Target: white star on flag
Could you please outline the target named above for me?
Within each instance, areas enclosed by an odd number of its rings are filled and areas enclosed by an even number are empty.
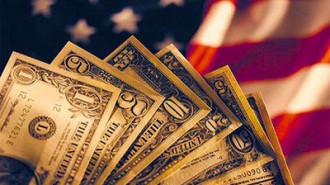
[[[96,32],[96,30],[95,28],[88,25],[85,19],[81,19],[73,26],[68,27],[67,31],[70,34],[73,41],[87,43],[89,42],[89,37]]]
[[[173,44],[178,50],[182,50],[183,48],[184,47],[182,43],[180,43],[176,42],[174,38],[172,36],[168,35],[166,35],[163,41],[159,42],[158,41],[155,45],[155,48],[159,51],[164,48],[171,44]]]
[[[131,33],[135,33],[138,31],[137,22],[141,20],[141,18],[139,15],[135,14],[132,8],[128,7],[127,7],[123,9],[119,13],[113,14],[111,17],[111,21],[115,23],[114,31],[117,33],[119,33],[123,31],[126,31]]]
[[[170,5],[171,4],[175,4],[177,6],[183,6],[184,4],[184,0],[160,0],[160,2],[159,2],[162,7],[166,7]]]
[[[51,14],[51,12],[50,7],[55,4],[55,1],[53,0],[32,0],[34,1],[30,4],[32,4],[33,8],[32,14],[35,15],[41,14],[45,17],[49,17]]]

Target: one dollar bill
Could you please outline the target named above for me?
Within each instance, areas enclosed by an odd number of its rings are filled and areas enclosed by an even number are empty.
[[[166,98],[149,123],[146,128],[139,136],[122,159],[120,165],[115,172],[107,177],[106,183],[117,184],[126,184],[142,171],[146,167],[157,157],[162,153],[191,128],[210,111],[210,108],[164,65],[134,37],[131,37],[126,41],[104,60],[109,64],[114,66],[128,75],[138,79],[145,84],[150,86]]]
[[[71,72],[75,73],[113,85],[121,89],[121,91],[113,113],[107,124],[103,125],[95,132],[95,136],[92,141],[87,153],[92,154],[92,156],[87,156],[81,161],[84,170],[87,167],[86,171],[78,171],[80,172],[74,175],[82,178],[81,184],[94,184],[107,166],[117,164],[137,136],[141,131],[152,116],[156,111],[164,98],[150,88],[140,83],[113,67],[103,62],[95,56],[72,43],[68,42],[55,59],[53,60],[52,65],[56,66]]]
[[[208,106],[212,108],[212,111],[187,132],[173,144],[161,155],[154,160],[137,176],[129,183],[133,184],[156,184],[166,178],[169,174],[173,173],[183,165],[191,160],[197,154],[206,150],[216,142],[218,142],[242,125],[241,123],[211,88],[199,73],[195,70],[174,45],[170,45],[159,52],[155,55],[163,62],[163,64],[177,76],[205,102]]]
[[[69,174],[81,164],[80,162],[85,155],[89,155],[86,151],[91,137],[98,126],[106,124],[112,112],[120,91],[121,90],[111,85],[106,85],[96,81],[79,77],[31,58],[17,53],[13,53],[2,75],[0,82],[1,90],[0,99],[0,168],[2,173],[1,180],[6,184],[72,184],[76,179]]]

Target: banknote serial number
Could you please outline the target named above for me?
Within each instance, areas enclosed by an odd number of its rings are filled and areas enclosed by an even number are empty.
[[[237,179],[240,179],[252,176],[263,173],[271,172],[271,171],[270,167],[269,167],[265,165],[264,166],[255,168],[245,171],[238,175],[237,174]]]
[[[10,133],[6,142],[6,144],[14,146],[14,142],[22,129],[23,126],[26,121],[26,118],[30,112],[32,107],[32,103],[34,102],[34,99],[32,99],[27,96],[27,92],[23,91],[21,91],[18,95],[17,99],[18,99],[19,102],[25,102],[22,108],[20,113],[19,113],[17,121],[14,124],[14,126]]]

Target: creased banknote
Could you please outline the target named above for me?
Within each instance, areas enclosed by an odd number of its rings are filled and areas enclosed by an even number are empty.
[[[265,103],[260,92],[256,93],[255,93],[247,95],[247,97],[248,101],[258,118],[260,123],[261,123],[273,147],[274,148],[276,161],[273,163],[277,162],[276,166],[277,165],[282,175],[284,181],[286,185],[292,185],[294,184],[286,162],[286,160],[279,142],[274,128],[272,122],[271,118],[269,115],[268,111],[267,111]]]
[[[197,123],[210,112],[210,108],[177,77],[168,69],[134,37],[131,37],[126,41],[105,59],[106,62],[122,71],[126,74],[135,78],[151,87],[162,95],[166,97],[163,103],[152,118],[145,129],[141,133],[125,155],[113,173],[107,177],[106,183],[111,184],[126,184],[137,175],[155,159]]]
[[[222,185],[232,185],[247,184],[270,185],[284,185],[285,183],[278,167],[276,160],[272,160],[270,163],[267,159],[263,160],[259,160],[253,163],[247,165],[243,167],[240,167],[236,169],[222,175],[216,178],[210,179],[200,184],[204,185],[213,185],[217,184]]]
[[[264,102],[260,93],[255,93],[247,95],[248,101],[257,116],[259,121],[263,127],[271,143],[275,150],[276,157],[274,161],[268,162],[259,161],[258,163],[254,163],[241,167],[221,176],[218,178],[211,179],[202,184],[207,184],[211,185],[216,184],[252,184],[269,185],[267,184],[276,185],[280,185],[284,184],[288,185],[292,185],[294,184],[290,174],[282,151],[270,118],[265,106]]]
[[[81,161],[85,155],[89,155],[86,150],[91,138],[98,127],[106,124],[113,110],[120,91],[121,90],[111,85],[107,85],[90,79],[79,77],[70,73],[23,55],[17,53],[13,53],[2,75],[0,83],[1,88],[0,99],[0,158],[1,184],[71,184],[77,179],[69,174],[79,167]]]
[[[215,178],[232,170],[251,163],[255,163],[261,160],[267,162],[273,161],[274,152],[271,145],[258,120],[252,109],[230,70],[229,67],[223,67],[205,76],[209,84],[212,88],[222,100],[242,122],[244,125],[237,129],[223,140],[213,145],[210,149],[198,154],[192,160],[166,179],[160,182],[156,181],[151,183],[170,184],[198,184],[213,178]]]
[[[156,55],[163,63],[163,64],[177,76],[205,102],[208,106],[212,108],[212,111],[188,131],[161,155],[154,160],[137,176],[129,183],[134,184],[145,184],[149,183],[153,180],[160,181],[168,176],[168,174],[172,173],[191,160],[197,154],[202,152],[215,143],[224,138],[240,126],[242,125],[236,117],[227,107],[202,77],[190,64],[175,47],[173,44],[159,51]]]
[[[88,164],[86,171],[79,171],[75,176],[83,176],[83,181],[79,184],[94,184],[100,175],[108,165],[110,163],[117,164],[132,143],[156,111],[162,102],[164,98],[150,88],[140,83],[113,67],[103,62],[93,55],[70,42],[65,46],[54,60],[53,59],[52,65],[59,67],[68,71],[80,74],[115,86],[121,89],[121,91],[113,113],[107,123],[101,127],[96,131],[95,136],[91,142],[91,147],[88,148],[88,153],[92,154],[92,156],[86,156],[82,161],[83,169]]]

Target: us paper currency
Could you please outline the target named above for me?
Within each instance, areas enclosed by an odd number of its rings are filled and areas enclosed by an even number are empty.
[[[94,184],[100,175],[108,165],[110,163],[117,164],[137,136],[156,111],[164,98],[150,88],[140,83],[113,67],[103,62],[93,55],[72,43],[68,42],[52,63],[52,65],[59,67],[68,71],[99,80],[106,83],[111,84],[121,89],[121,91],[113,113],[107,124],[106,124],[95,132],[95,136],[91,142],[91,147],[88,148],[87,153],[92,154],[92,156],[86,156],[82,161],[82,169],[87,167],[86,171],[79,171],[75,176],[83,177],[81,184]]]
[[[98,126],[105,125],[112,112],[120,91],[121,90],[111,85],[107,85],[90,79],[82,78],[64,71],[60,71],[56,68],[26,56],[17,53],[13,53],[2,75],[0,82],[1,89],[0,98],[0,160],[1,184],[70,184],[77,178],[69,176],[71,172],[79,167],[81,161],[85,155],[89,155],[86,150],[91,138]]]
[[[232,132],[242,125],[236,117],[216,94],[203,78],[190,64],[172,44],[158,52],[156,55],[163,63],[170,70],[177,76],[205,102],[208,106],[212,108],[212,111],[187,132],[162,154],[154,160],[137,176],[129,183],[134,184],[145,184],[149,183],[153,184],[152,180],[160,181],[181,167],[199,153],[201,153],[217,142],[224,138]]]
[[[268,153],[274,155],[274,150],[267,136],[263,130],[261,125],[258,120],[253,110],[249,104],[244,94],[235,78],[230,69],[229,66],[225,66],[207,74],[204,77],[213,89],[218,95],[227,105],[244,124],[245,122],[247,126],[251,128],[255,136],[259,141],[263,141],[263,149]]]
[[[270,117],[263,99],[261,93],[257,92],[259,93],[255,93],[247,95],[247,97],[248,101],[258,118],[260,123],[261,123],[274,149],[277,165],[281,174],[286,185],[292,185],[294,184],[286,162],[285,158],[274,128]]]
[[[265,106],[264,102],[260,93],[254,93],[247,95],[248,101],[257,116],[259,121],[263,127],[273,147],[274,147],[276,156],[274,161],[269,162],[265,162],[253,163],[244,167],[241,167],[219,177],[205,182],[205,184],[211,184],[209,185],[218,184],[257,184],[264,185],[269,184],[280,185],[284,184],[289,185],[294,185],[290,174],[282,151],[270,118]]]
[[[222,100],[242,122],[244,125],[239,128],[223,140],[213,145],[210,149],[200,153],[193,158],[190,162],[183,166],[177,171],[161,182],[155,181],[151,183],[170,184],[196,184],[204,182],[210,179],[215,178],[223,174],[235,169],[252,163],[256,163],[262,161],[266,163],[273,160],[274,153],[270,143],[261,126],[243,93],[228,67],[224,67],[206,75],[206,80],[212,88]],[[255,136],[259,134],[259,138]]]
[[[111,184],[126,184],[136,176],[156,158],[175,142],[179,138],[195,125],[196,123],[210,112],[210,108],[201,100],[177,77],[168,69],[134,37],[131,37],[104,60],[109,64],[114,66],[128,75],[138,79],[151,87],[162,95],[166,97],[165,100],[148,124],[147,128],[141,133],[125,155],[114,173],[107,177],[106,183]]]
[[[271,160],[273,161],[269,162],[262,160],[260,160],[256,162],[245,166],[244,167],[240,167],[234,170],[224,174],[219,177],[211,179],[200,184],[205,185],[212,185],[216,184],[227,185],[250,184],[267,185],[284,185],[285,183],[283,180],[282,176],[278,167],[276,160]]]

